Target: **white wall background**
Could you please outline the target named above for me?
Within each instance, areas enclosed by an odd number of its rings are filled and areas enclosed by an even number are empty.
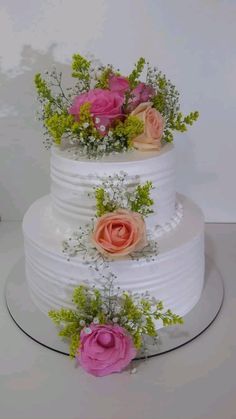
[[[124,72],[128,72],[136,59],[143,55],[165,72],[178,88],[182,97],[182,107],[185,112],[196,109],[200,110],[200,119],[188,133],[176,136],[175,142],[178,160],[177,189],[190,196],[203,208],[207,221],[236,222],[236,198],[235,194],[236,168],[236,53],[236,0],[37,0],[1,0],[0,7],[0,214],[4,220],[20,220],[28,206],[37,198],[49,191],[49,152],[44,149],[40,124],[35,119],[36,102],[32,82],[35,72],[50,68],[53,62],[66,68],[73,52],[85,53],[89,51],[106,63],[111,62]]]

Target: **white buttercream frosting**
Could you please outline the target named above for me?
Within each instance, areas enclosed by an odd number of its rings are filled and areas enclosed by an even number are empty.
[[[181,220],[183,216],[183,206],[181,202],[177,201],[175,207],[175,212],[171,219],[167,223],[162,226],[161,225],[157,225],[154,230],[154,234],[155,238],[159,239],[163,234],[171,232],[171,231],[177,227]]]
[[[93,188],[101,185],[103,177],[112,176],[122,171],[127,173],[127,187],[134,185],[135,179],[138,174],[141,184],[151,180],[153,185],[152,196],[154,201],[153,214],[148,217],[147,222],[147,226],[152,229],[158,225],[163,227],[166,223],[170,223],[175,214],[175,202],[176,198],[175,187],[175,157],[174,146],[171,144],[167,144],[158,152],[148,152],[134,151],[107,156],[99,160],[89,160],[84,158],[78,157],[73,150],[61,150],[55,147],[52,149],[51,164],[51,193],[54,211],[55,216],[60,217],[60,220],[67,222],[74,227],[88,223],[95,213],[95,200],[90,199],[88,194],[92,192]]]
[[[174,230],[161,236],[158,242],[159,246],[159,254],[154,261],[148,262],[144,259],[137,260],[119,260],[112,262],[112,270],[117,276],[117,283],[121,288],[131,290],[135,292],[144,292],[148,290],[155,298],[163,300],[166,307],[181,315],[186,314],[196,303],[200,296],[204,281],[204,222],[202,212],[192,201],[182,196],[178,196],[179,203],[177,210],[182,206],[184,215]],[[68,261],[66,257],[62,252],[62,242],[70,229],[70,224],[66,221],[59,220],[55,215],[50,196],[46,196],[35,202],[29,209],[24,218],[23,226],[25,241],[26,267],[26,273],[31,293],[36,305],[46,314],[50,308],[71,307],[71,298],[74,287],[86,280],[93,280],[96,284],[96,277],[93,271],[77,256]]]

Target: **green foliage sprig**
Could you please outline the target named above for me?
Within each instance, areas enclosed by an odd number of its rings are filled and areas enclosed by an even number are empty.
[[[137,116],[133,115],[129,115],[125,120],[124,122],[118,122],[113,131],[114,135],[118,137],[123,137],[127,138],[128,144],[128,148],[132,148],[132,140],[139,135],[143,133],[144,129],[144,123]]]
[[[89,72],[90,64],[91,64],[89,60],[79,54],[74,54],[72,57],[72,77],[76,78],[83,82],[85,86],[83,87],[88,88],[89,88],[90,75]]]
[[[135,88],[138,84],[139,83],[139,79],[144,69],[145,63],[145,59],[142,57],[141,56],[135,65],[133,70],[129,76],[128,77],[130,88],[131,89]]]
[[[151,181],[147,181],[144,185],[138,185],[135,190],[134,195],[131,201],[131,210],[135,212],[141,213],[143,216],[147,216],[153,212],[152,208],[151,207],[154,203],[154,202],[150,195],[153,188],[152,182]]]
[[[49,134],[53,137],[56,144],[60,144],[62,139],[63,135],[68,132],[69,134],[74,133],[76,133],[78,129],[78,124],[74,119],[72,116],[65,112],[64,113],[60,113],[54,112],[51,116],[46,118],[45,121],[45,126],[47,127]]]
[[[109,85],[109,79],[112,73],[113,75],[114,73],[114,71],[112,66],[110,65],[106,66],[108,67],[104,67],[98,80],[97,79],[96,88],[107,89],[108,89]]]
[[[107,213],[115,211],[117,208],[115,203],[111,201],[106,199],[106,192],[104,188],[100,187],[98,188],[97,188],[95,192],[96,206],[96,215],[99,217]]]
[[[113,212],[119,209],[127,209],[139,213],[144,216],[147,216],[153,212],[151,207],[155,203],[151,197],[151,191],[153,188],[152,182],[148,181],[142,185],[137,183],[132,187],[128,185],[127,175],[124,171],[120,173],[102,180],[102,186],[95,189],[94,195],[96,200],[96,215],[99,217],[109,212]]]
[[[88,327],[93,323],[98,324],[118,324],[127,330],[132,337],[136,348],[141,349],[144,342],[143,339],[146,335],[151,337],[156,338],[157,334],[155,323],[156,320],[161,320],[164,326],[183,323],[183,319],[170,310],[164,311],[163,303],[150,296],[148,292],[141,295],[122,290],[118,287],[114,287],[114,275],[111,274],[101,282],[101,288],[96,288],[95,286],[81,285],[75,288],[73,294],[73,302],[75,306],[74,310],[67,309],[53,310],[49,311],[49,316],[60,329],[59,334],[62,338],[69,340],[70,344],[70,356],[74,357],[79,348],[80,340],[80,334],[83,328]]]
[[[66,133],[73,135],[76,131],[77,125],[73,117],[68,112],[68,107],[70,103],[70,99],[65,94],[62,87],[62,73],[58,73],[54,69],[50,75],[47,71],[46,74],[49,80],[44,79],[40,73],[36,73],[34,80],[37,93],[38,93],[38,97],[42,107],[41,117],[40,118],[43,122],[46,131],[46,135],[53,138],[53,140],[56,144],[60,144],[62,136]],[[57,93],[54,92],[56,88]]]

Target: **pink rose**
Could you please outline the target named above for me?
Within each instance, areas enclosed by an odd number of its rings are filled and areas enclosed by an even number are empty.
[[[123,99],[119,93],[108,90],[98,89],[94,89],[75,97],[72,105],[69,110],[69,113],[75,116],[79,121],[80,107],[85,103],[90,103],[91,105],[90,111],[93,117],[94,123],[97,129],[100,133],[104,135],[115,120],[121,119],[123,115],[122,108],[123,103]]]
[[[141,150],[159,150],[161,146],[161,139],[163,134],[164,126],[164,120],[160,113],[156,109],[152,108],[152,102],[145,102],[147,103],[142,103],[137,106],[131,113],[131,115],[134,115],[140,119],[144,124],[144,132],[136,137],[132,140],[134,147]]]
[[[120,93],[122,95],[126,94],[125,93],[129,88],[129,83],[127,78],[122,76],[118,76],[112,75],[109,80],[109,88],[112,92],[113,91]]]
[[[81,331],[80,340],[80,347],[76,356],[82,367],[88,372],[95,376],[104,376],[115,372],[119,372],[127,366],[136,355],[136,351],[131,336],[127,334],[125,329],[117,325],[97,325],[91,324],[89,328],[86,328]]]
[[[122,209],[120,209],[112,213],[108,213],[99,218],[92,234],[92,241],[99,252],[114,259],[127,255],[134,251],[139,250],[146,246],[147,242],[145,222],[140,214],[138,213]]]
[[[151,98],[155,95],[155,91],[153,87],[141,82],[140,82],[132,92],[131,91],[132,96],[129,106],[129,110],[133,110],[136,107],[141,103],[150,101]]]

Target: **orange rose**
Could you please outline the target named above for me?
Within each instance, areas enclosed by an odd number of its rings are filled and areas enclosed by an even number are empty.
[[[137,250],[141,250],[147,244],[146,229],[145,223],[142,217],[139,213],[121,209],[120,209],[112,213],[108,213],[99,218],[92,234],[92,241],[99,252],[107,256],[111,256],[112,258],[116,258],[127,255]]]
[[[152,103],[150,102],[140,103],[132,112],[131,115],[134,115],[140,119],[144,124],[144,132],[136,137],[132,140],[134,147],[140,150],[159,150],[161,146],[161,138],[163,134],[164,126],[164,121],[161,115],[156,109],[152,108]]]

